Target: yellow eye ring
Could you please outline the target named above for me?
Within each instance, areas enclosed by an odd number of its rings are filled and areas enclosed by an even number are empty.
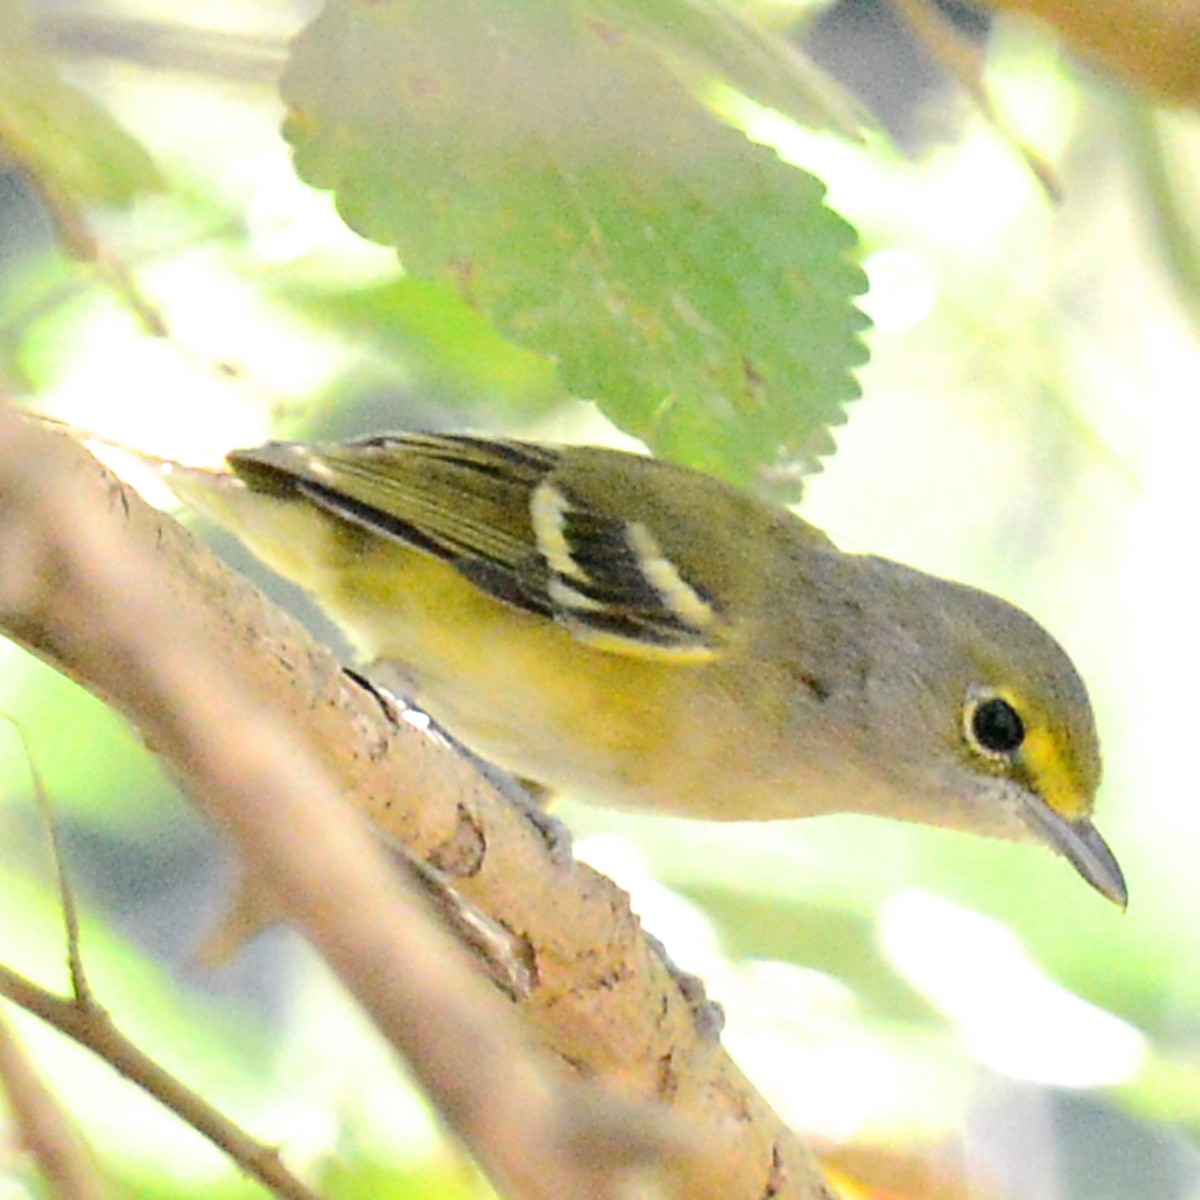
[[[1008,761],[1021,746],[1026,736],[1025,724],[1016,708],[1003,694],[991,689],[981,689],[969,696],[963,711],[963,733],[968,744],[982,756],[995,761]]]

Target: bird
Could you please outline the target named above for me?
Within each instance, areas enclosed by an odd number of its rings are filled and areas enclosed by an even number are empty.
[[[1084,682],[1065,651],[1030,615],[995,595],[873,555],[845,552],[811,523],[732,484],[669,461],[615,449],[458,434],[398,433],[321,443],[275,442],[229,453],[228,470],[212,472],[166,463],[163,477],[184,501],[233,533],[270,568],[308,591],[366,659],[398,667],[415,702],[477,754],[547,790],[612,807],[710,820],[775,821],[838,812],[867,814],[1042,844],[1067,860],[1087,883],[1123,909],[1129,899],[1120,866],[1092,820],[1102,769],[1095,719]]]

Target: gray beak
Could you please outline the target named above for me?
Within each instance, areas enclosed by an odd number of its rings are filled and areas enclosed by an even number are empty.
[[[1119,865],[1114,855],[1092,823],[1085,819],[1070,821],[1053,812],[1040,798],[1030,798],[1022,809],[1026,819],[1039,838],[1069,861],[1084,879],[1104,896],[1124,910],[1128,902],[1127,888]]]
[[[1063,822],[1060,832],[1052,842],[1055,848],[1074,866],[1081,876],[1104,896],[1125,911],[1128,904],[1127,888],[1119,863],[1098,831],[1087,819],[1074,822]]]

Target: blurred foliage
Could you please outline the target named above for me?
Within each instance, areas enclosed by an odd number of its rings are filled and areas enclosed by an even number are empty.
[[[869,66],[894,106],[915,93],[866,5],[738,4],[683,0],[330,6],[302,36],[286,78],[287,126],[302,174],[325,186],[367,243],[347,232],[328,198],[299,185],[279,134],[278,92],[171,60],[177,22],[216,18],[181,4],[140,25],[99,4],[87,13],[86,38],[9,0],[0,3],[0,375],[57,413],[156,451],[202,461],[271,433],[467,425],[548,437],[617,437],[577,395],[656,448],[758,484],[793,489],[792,460],[810,467],[847,411],[834,468],[808,483],[805,512],[850,547],[876,550],[1001,591],[1046,618],[1086,668],[1106,735],[1108,770],[1100,821],[1132,884],[1129,915],[1111,913],[1048,855],[850,817],[768,828],[715,828],[567,808],[584,854],[631,887],[639,914],[728,1009],[728,1043],[789,1119],[829,1141],[886,1144],[891,1161],[955,1162],[914,1194],[1092,1200],[1133,1195],[1192,1200],[1200,1193],[1200,954],[1190,687],[1197,663],[1190,563],[1196,409],[1200,139],[1195,120],[1156,110],[1071,65],[1028,28],[999,23],[988,45],[987,82],[1009,125],[1057,163],[1066,207],[1052,214],[1015,154],[945,89],[926,90],[903,124],[929,129],[920,163],[872,136],[855,145],[801,130],[778,114],[843,127],[850,109],[779,40],[795,13],[840,32],[841,62]],[[192,960],[230,869],[130,733],[67,682],[7,649],[0,704],[27,729],[66,841],[95,987],[122,1027],[320,1183],[328,1196],[486,1196],[320,966],[290,936],[272,933],[215,976]],[[25,1020],[19,1030],[128,1197],[259,1195],[200,1140],[79,1052]],[[63,974],[57,903],[20,745],[4,739],[0,959],[50,984]],[[170,336],[150,339],[121,296],[68,261],[42,201],[69,195],[159,308]],[[267,3],[224,13],[221,47],[276,45],[296,31],[291,7]],[[855,225],[871,281],[872,353],[860,404],[849,370],[863,358],[853,237]],[[846,1194],[882,1198],[885,1177],[842,1147]],[[119,32],[124,60],[88,56],[106,25]],[[52,26],[76,52],[61,60],[38,34]]]
[[[844,88],[784,39],[771,34],[776,20],[784,31],[799,17],[800,5],[788,3],[775,12],[749,10],[744,2],[722,3],[718,0],[592,0],[574,8],[599,30],[617,36],[633,33],[702,101],[710,92],[714,79],[721,80],[756,103],[766,106],[809,128],[853,138],[860,136],[864,119],[863,109]]]
[[[404,362],[412,392],[431,402],[430,408],[460,410],[487,419],[488,411],[502,410],[512,421],[541,418],[569,400],[550,358],[522,348],[500,336],[492,326],[447,287],[408,275],[357,289],[281,281],[279,294],[290,306],[376,350],[393,362]]]
[[[4,31],[0,46],[0,167],[8,160],[31,174],[52,194],[69,196],[75,201],[110,207],[128,207],[136,198],[160,187],[162,182],[145,148],[127,133],[98,100],[63,80],[52,57],[38,48],[34,35],[32,16],[27,0],[1,0],[0,25]]]
[[[410,1171],[398,1170],[394,1161],[363,1156],[341,1159],[334,1163],[321,1182],[324,1192],[333,1200],[356,1200],[367,1196],[381,1200],[478,1200],[482,1193],[479,1181],[464,1162],[451,1160],[431,1164],[423,1169]]]

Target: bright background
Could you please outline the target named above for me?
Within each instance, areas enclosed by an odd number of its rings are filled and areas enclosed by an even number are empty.
[[[1124,866],[1132,902],[1123,916],[1081,885],[1067,866],[1033,850],[852,817],[766,827],[719,827],[618,815],[564,804],[581,855],[628,886],[645,923],[727,1008],[727,1045],[787,1119],[825,1144],[859,1178],[928,1160],[939,1176],[904,1194],[1073,1200],[1200,1198],[1200,808],[1195,774],[1196,546],[1200,296],[1193,274],[1200,217],[1200,132],[1195,115],[1164,112],[1075,64],[1030,26],[999,25],[989,38],[986,82],[1010,126],[1056,167],[1066,199],[1051,206],[1014,151],[948,82],[916,88],[910,58],[873,60],[870,78],[892,77],[890,109],[910,155],[875,134],[861,147],[804,132],[762,111],[740,114],[753,134],[828,182],[831,203],[861,231],[873,360],[860,376],[865,392],[800,510],[841,542],[997,591],[1035,613],[1070,649],[1092,688],[1107,752],[1098,823]],[[49,411],[160,454],[203,462],[268,437],[438,424],[583,440],[613,436],[594,413],[556,409],[543,363],[498,342],[460,353],[435,314],[409,313],[406,339],[373,336],[368,289],[396,276],[394,256],[347,233],[326,197],[297,182],[278,131],[282,108],[265,76],[303,15],[281,3],[157,7],[148,1],[45,13],[69,78],[98,98],[150,149],[168,189],[97,226],[171,325],[171,339],[147,338],[123,303],[64,259],[34,198],[14,170],[0,176],[0,372]],[[54,804],[87,920],[84,948],[102,1003],[164,1062],[341,1196],[486,1195],[319,964],[288,933],[272,932],[215,976],[192,957],[228,877],[215,836],[201,827],[133,736],[95,702],[12,647],[0,645],[0,709],[21,723]],[[129,1195],[254,1195],[201,1140],[54,1034],[21,1019],[31,1048]],[[62,951],[52,879],[19,738],[0,727],[0,959],[44,981],[61,979]],[[97,31],[137,31],[146,23],[204,22],[210,33],[170,43],[164,56],[99,40]],[[0,1161],[0,1200],[42,1193],[16,1153]],[[821,37],[852,64],[860,44],[826,24]]]

